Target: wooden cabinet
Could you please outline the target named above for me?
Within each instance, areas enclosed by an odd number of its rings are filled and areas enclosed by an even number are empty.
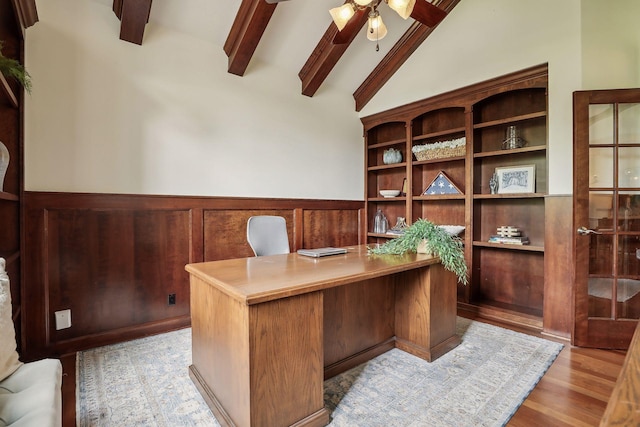
[[[366,153],[365,190],[367,243],[381,243],[394,236],[373,233],[373,221],[378,208],[384,213],[391,228],[399,217],[405,217],[409,224],[422,217],[440,225],[465,225],[465,230],[461,235],[465,245],[465,255],[471,276],[469,286],[458,285],[459,307],[483,314],[538,327],[542,327],[544,285],[545,229],[545,197],[547,189],[547,65],[541,65],[363,118]],[[419,160],[411,151],[416,146],[460,139],[466,139],[466,151],[453,157]],[[535,179],[525,192],[504,189],[492,194],[489,182],[498,168],[505,178],[516,169],[526,168],[530,182]],[[489,242],[500,226],[517,227],[529,240],[529,244],[521,245]],[[460,191],[450,194],[424,194],[426,190],[441,172]],[[402,163],[387,165],[383,162],[384,151],[391,148],[403,151]],[[380,197],[379,189],[402,189],[405,178],[408,182],[406,195],[389,199]],[[524,145],[502,147],[509,131],[516,133]]]
[[[10,277],[13,308],[13,318],[16,329],[18,349],[21,350],[21,325],[22,321],[21,300],[21,196],[23,189],[23,132],[22,128],[23,118],[22,102],[23,98],[23,89],[14,79],[8,79],[0,74],[0,141],[7,147],[10,159],[0,194],[0,257],[5,258],[7,272]],[[18,19],[19,15],[14,9],[16,2],[9,0],[0,0],[0,39],[3,43],[2,53],[6,57],[23,62],[23,37],[22,26]]]

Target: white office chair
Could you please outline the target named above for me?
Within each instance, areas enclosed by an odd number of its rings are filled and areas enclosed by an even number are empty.
[[[285,218],[278,216],[268,216],[254,216],[249,218],[247,224],[247,240],[254,252],[256,256],[260,256],[282,254],[286,254],[290,253],[289,243]]]

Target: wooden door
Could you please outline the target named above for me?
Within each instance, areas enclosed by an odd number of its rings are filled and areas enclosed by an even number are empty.
[[[574,345],[607,348],[627,348],[640,315],[640,88],[615,90],[583,91],[574,93],[574,193],[575,271],[574,293],[575,297],[575,318]]]

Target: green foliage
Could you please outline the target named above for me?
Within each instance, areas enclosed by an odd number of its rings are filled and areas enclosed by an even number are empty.
[[[455,273],[459,282],[465,285],[468,283],[467,268],[465,260],[462,240],[458,237],[450,234],[440,227],[425,219],[419,219],[405,230],[404,234],[396,238],[392,239],[377,247],[369,247],[368,252],[375,255],[390,254],[399,255],[409,252],[416,252],[417,248],[421,241],[426,240],[427,249],[439,257],[445,269]]]
[[[7,77],[13,78],[19,82],[25,89],[28,93],[32,93],[31,92],[32,85],[30,76],[23,66],[15,59],[8,58],[2,55],[1,51],[4,44],[0,41],[0,72]]]

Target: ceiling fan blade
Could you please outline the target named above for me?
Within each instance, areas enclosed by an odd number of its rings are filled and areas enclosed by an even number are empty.
[[[433,5],[425,0],[417,0],[410,16],[414,19],[423,24],[429,27],[433,27],[440,23],[445,17],[447,13],[441,9]]]
[[[336,34],[333,40],[333,44],[342,44],[349,43],[357,34],[367,21],[368,17],[368,13],[367,9],[357,9],[355,13],[347,23],[343,29]]]

